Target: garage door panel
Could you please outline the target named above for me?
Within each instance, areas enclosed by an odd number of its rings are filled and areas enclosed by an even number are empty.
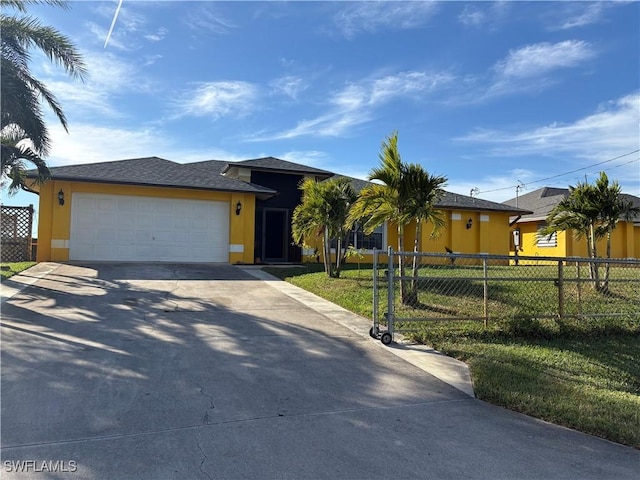
[[[227,262],[229,249],[229,204],[224,202],[111,195],[77,193],[72,196],[72,223],[70,247],[70,260],[159,261],[204,262]]]

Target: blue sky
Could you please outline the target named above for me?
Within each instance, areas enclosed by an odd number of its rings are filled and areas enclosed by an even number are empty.
[[[124,0],[108,45],[104,45],[118,2],[72,2],[70,11],[40,5],[29,10],[70,37],[82,51],[91,76],[86,82],[72,81],[42,57],[34,56],[31,70],[50,87],[62,103],[70,124],[69,135],[50,117],[53,150],[48,162],[52,166],[155,156],[184,163],[211,159],[234,160],[272,156],[362,178],[377,164],[381,141],[394,130],[399,131],[399,147],[403,160],[422,164],[430,173],[448,176],[447,190],[467,194],[476,187],[481,198],[502,202],[515,196],[516,185],[523,185],[522,193],[544,186],[564,186],[593,178],[603,169],[629,193],[640,196],[640,154],[640,114],[640,3],[634,2],[198,2]],[[4,204],[38,204],[36,195],[21,193],[12,198],[3,195]]]

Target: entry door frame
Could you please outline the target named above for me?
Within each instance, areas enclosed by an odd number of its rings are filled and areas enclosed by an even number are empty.
[[[288,227],[289,209],[285,208],[269,207],[265,207],[262,211],[262,240],[261,257],[264,262],[288,262],[288,257],[289,229]],[[267,216],[268,213],[281,213],[283,217],[282,226],[282,240],[281,251],[283,255],[282,257],[266,257],[268,237]]]

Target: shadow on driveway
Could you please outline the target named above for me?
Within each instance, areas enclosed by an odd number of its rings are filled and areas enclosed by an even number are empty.
[[[61,265],[2,306],[2,476],[38,478],[456,478],[632,478],[637,475],[639,452],[484,404],[464,394],[385,351],[374,341],[357,335],[235,267],[228,265],[118,264]],[[75,461],[77,472],[47,472],[37,469],[38,461]],[[24,460],[37,461],[31,471],[17,472],[13,471]]]

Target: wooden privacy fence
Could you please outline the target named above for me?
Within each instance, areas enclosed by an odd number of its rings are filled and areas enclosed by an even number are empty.
[[[32,261],[32,229],[34,209],[32,204],[26,207],[14,206],[9,206],[1,205],[1,221],[0,256],[1,262],[15,262]]]

